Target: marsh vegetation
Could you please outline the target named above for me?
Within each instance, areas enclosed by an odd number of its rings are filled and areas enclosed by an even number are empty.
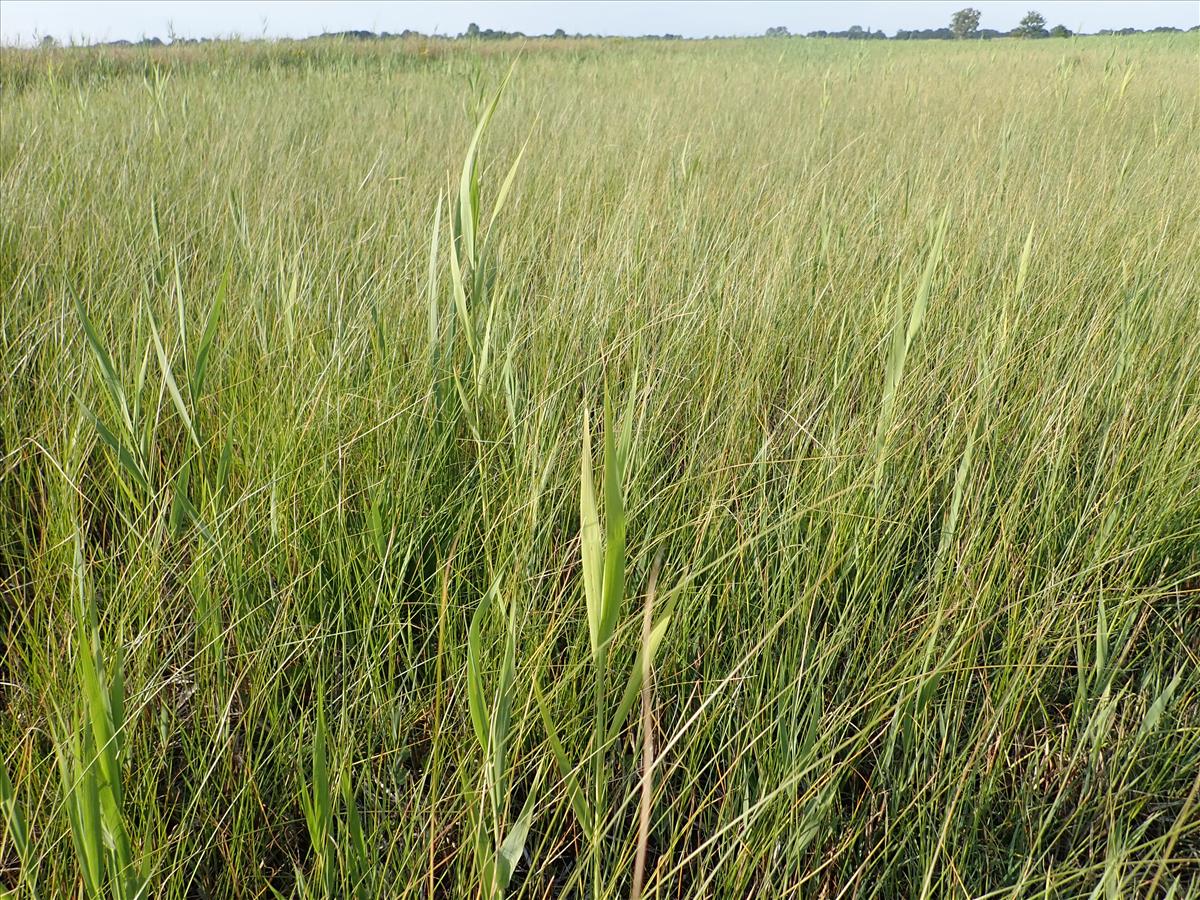
[[[1092,897],[1186,895],[1200,889],[1200,233],[1196,34],[1051,42],[593,41],[435,45],[409,41],[2,52],[0,151],[0,751],[0,881],[28,897]]]

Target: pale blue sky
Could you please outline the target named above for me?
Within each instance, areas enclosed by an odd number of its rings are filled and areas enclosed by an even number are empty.
[[[36,35],[102,41],[156,36],[166,38],[170,30],[184,37],[245,36],[305,36],[322,32],[355,29],[398,32],[407,28],[424,32],[459,33],[472,21],[485,28],[523,31],[529,34],[548,33],[560,26],[570,33],[633,34],[673,32],[689,37],[758,34],[770,26],[782,25],[799,34],[817,29],[842,30],[855,24],[892,33],[898,28],[928,28],[946,25],[952,12],[968,4],[982,10],[982,26],[1003,30],[1013,27],[1028,8],[1038,9],[1050,23],[1090,32],[1105,28],[1171,26],[1187,28],[1200,23],[1200,0],[961,0],[917,2],[788,2],[784,0],[576,0],[568,3],[539,0],[421,0],[417,2],[378,2],[374,0],[137,0],[0,0],[0,35],[6,43],[30,43]]]

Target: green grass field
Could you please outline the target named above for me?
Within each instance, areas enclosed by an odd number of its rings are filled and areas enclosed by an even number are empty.
[[[949,43],[555,41],[230,44],[155,50],[4,50],[0,62],[0,753],[0,882],[26,898],[539,897],[1177,897],[1200,896],[1200,102],[1198,35]]]

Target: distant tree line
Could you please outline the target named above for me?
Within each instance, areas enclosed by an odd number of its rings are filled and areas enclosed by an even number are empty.
[[[1006,31],[980,27],[982,15],[979,10],[968,7],[954,13],[948,26],[928,29],[900,29],[890,38],[884,31],[855,25],[841,31],[814,30],[802,35],[792,33],[786,26],[774,26],[766,29],[764,36],[770,38],[838,38],[850,40],[948,40],[963,39],[984,40],[1013,37],[1020,38],[1069,38],[1075,34],[1061,23],[1047,29],[1045,18],[1036,11],[1029,11],[1014,29]],[[570,35],[561,27],[549,34],[528,35],[520,31],[508,31],[481,27],[471,22],[464,31],[456,35],[428,35],[409,29],[398,32],[359,30],[328,32],[301,40],[334,39],[362,41],[415,38],[449,40],[570,39],[600,38],[604,35],[574,33]],[[1146,30],[1131,28],[1098,30],[1097,35],[1130,35],[1142,33],[1182,33],[1185,29],[1169,26],[1160,26]],[[108,42],[101,46],[164,46],[165,42],[157,37],[144,37],[137,41],[119,40]],[[649,34],[633,38],[644,40],[682,40],[682,35],[668,33],[659,35]],[[170,43],[183,45],[206,43],[216,39],[205,38],[192,39],[173,36]],[[54,38],[46,35],[41,41],[42,46],[58,46]],[[1200,30],[1200,24],[1186,30],[1190,32]]]
[[[984,40],[1009,37],[1026,38],[1060,38],[1073,36],[1073,32],[1061,23],[1047,30],[1045,18],[1036,11],[1030,10],[1013,29],[1006,31],[979,27],[982,16],[979,10],[968,7],[954,13],[948,26],[939,28],[919,29],[899,29],[891,38],[885,33],[856,25],[842,31],[813,30],[803,35],[793,34],[785,26],[776,26],[766,29],[764,37],[839,38],[853,40],[938,40],[969,39]],[[1185,29],[1169,26],[1160,26],[1144,32],[1133,28],[1099,30],[1098,35],[1129,35],[1141,33],[1182,33]],[[1186,30],[1191,31],[1200,30],[1200,24]]]
[[[574,33],[569,34],[560,28],[549,34],[529,35],[523,32],[481,28],[472,22],[466,31],[456,35],[428,34],[409,29],[398,32],[359,30],[350,30],[327,32],[296,40],[305,41],[336,39],[351,41],[378,41],[394,39],[456,40],[475,40],[484,41],[520,39],[599,39],[606,35]],[[167,42],[157,37],[144,37],[137,41],[117,40],[100,43],[95,46],[116,47],[159,47],[168,45],[191,45],[218,42],[220,38],[175,38]],[[629,39],[640,40],[684,40],[683,35],[666,33],[635,36]],[[47,36],[39,41],[43,47],[59,46],[53,37]]]

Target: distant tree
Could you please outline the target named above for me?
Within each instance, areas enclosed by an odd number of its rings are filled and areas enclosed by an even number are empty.
[[[766,28],[765,37],[787,37],[791,34],[786,26],[775,26]]]
[[[556,38],[564,38],[567,36],[565,31],[561,27],[556,29],[555,30],[552,36]]]
[[[1039,12],[1030,10],[1021,20],[1019,24],[1013,33],[1018,36],[1023,37],[1045,37],[1048,33],[1045,27],[1045,19]]]
[[[479,37],[480,33],[480,28],[475,22],[470,22],[465,33],[467,37],[474,38]]]
[[[955,38],[963,38],[972,37],[977,33],[981,17],[980,10],[968,7],[955,12],[952,16],[950,28]]]
[[[52,35],[44,35],[40,42],[40,47],[48,49],[58,47],[58,42]]]
[[[1073,32],[1061,24],[1059,24],[1050,29],[1049,34],[1051,37],[1062,38],[1072,37]]]
[[[846,36],[851,39],[862,39],[866,37],[867,33],[860,25],[853,25],[846,31]]]

